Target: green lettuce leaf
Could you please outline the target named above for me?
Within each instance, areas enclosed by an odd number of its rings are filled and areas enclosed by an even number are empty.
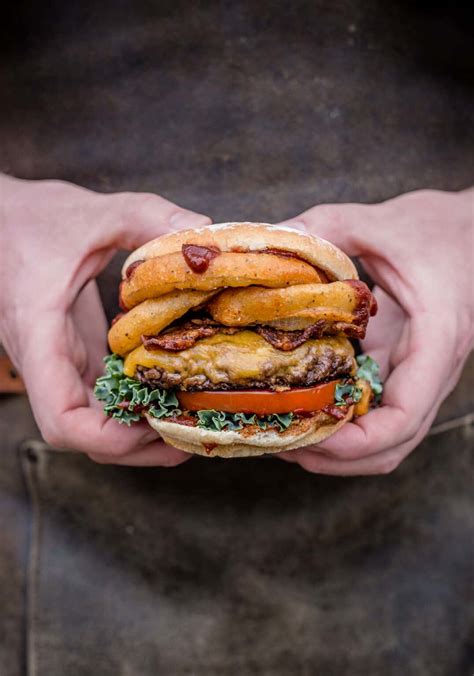
[[[357,370],[357,377],[368,381],[374,393],[376,403],[380,401],[383,390],[383,384],[379,376],[379,366],[375,360],[368,355],[360,355],[356,357],[356,359],[359,366]]]
[[[293,413],[287,413],[285,414],[272,414],[266,417],[270,426],[277,426],[279,429],[279,431],[284,431],[290,426],[292,421],[293,421],[294,415]]]
[[[129,426],[133,422],[140,420],[141,412],[145,407],[152,417],[161,418],[181,413],[175,393],[171,391],[156,389],[152,389],[136,380],[125,376],[123,372],[123,360],[117,355],[113,354],[104,358],[105,366],[105,374],[96,380],[94,395],[100,401],[105,402],[104,409],[106,414]]]
[[[361,399],[362,393],[362,389],[354,384],[349,382],[341,382],[336,385],[335,392],[335,406],[346,406],[353,403],[357,403]]]
[[[279,431],[284,431],[289,427],[294,417],[293,413],[281,414],[274,414],[266,416],[259,416],[249,414],[239,413],[233,414],[215,410],[202,410],[197,412],[198,423],[198,427],[212,431],[231,430],[240,430],[246,425],[252,425],[257,424],[263,431],[269,427],[277,427]]]

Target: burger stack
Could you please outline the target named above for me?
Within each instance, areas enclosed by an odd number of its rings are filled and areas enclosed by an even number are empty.
[[[368,318],[376,312],[376,303],[368,287],[360,281],[353,263],[344,253],[327,241],[287,227],[247,223],[229,223],[167,234],[140,247],[129,256],[123,267],[119,298],[124,312],[113,322],[108,337],[112,355],[106,358],[106,374],[97,380],[96,396],[105,402],[105,413],[129,424],[144,416],[165,441],[185,451],[210,456],[234,457],[287,450],[320,442],[354,416],[366,413],[381,389],[377,376],[359,379],[351,339],[364,339]]]

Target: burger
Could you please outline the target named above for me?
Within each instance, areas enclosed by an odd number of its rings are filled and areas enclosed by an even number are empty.
[[[377,312],[375,300],[366,284],[359,280],[355,266],[341,250],[325,240],[288,227],[249,223],[228,223],[166,234],[141,246],[128,257],[123,267],[119,295],[122,313],[115,318],[107,337],[112,354],[105,358],[105,374],[97,379],[95,396],[104,403],[105,413],[128,425],[144,417],[165,442],[190,453],[225,457],[248,456],[279,452],[321,442],[353,417],[365,414],[380,398],[382,387],[375,362],[366,355],[356,356],[350,340],[364,338],[369,317]]]

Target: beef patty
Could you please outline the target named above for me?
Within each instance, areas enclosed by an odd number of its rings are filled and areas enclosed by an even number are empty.
[[[210,390],[261,389],[284,389],[290,387],[298,387],[313,386],[326,380],[349,375],[353,372],[354,364],[352,348],[345,338],[311,340],[291,353],[283,353],[273,348],[260,337],[253,333],[257,345],[255,349],[261,353],[265,350],[261,358],[255,357],[258,361],[258,376],[249,377],[246,365],[252,357],[249,351],[242,360],[242,368],[238,364],[239,359],[238,348],[231,352],[228,345],[215,346],[218,358],[199,361],[199,368],[179,368],[184,364],[176,362],[176,368],[172,368],[171,357],[167,358],[166,364],[149,366],[137,365],[134,377],[140,381],[156,388],[188,390],[189,391]]]

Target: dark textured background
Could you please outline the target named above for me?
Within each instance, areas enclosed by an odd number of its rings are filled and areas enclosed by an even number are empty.
[[[468,419],[437,429],[393,475],[376,478],[344,479],[313,476],[276,460],[211,461],[198,458],[175,470],[100,467],[79,456],[55,454],[41,444],[22,442],[39,438],[24,398],[4,398],[0,403],[0,676],[54,676],[196,674],[440,675],[471,674],[474,666],[473,609],[474,511],[471,426]],[[100,190],[150,190],[219,219],[278,220],[321,201],[376,201],[420,186],[459,190],[473,182],[472,12],[438,3],[297,1],[293,2],[69,2],[32,3],[21,0],[4,10],[0,24],[0,169],[25,178],[63,178]],[[439,420],[453,420],[474,410],[474,365],[471,360],[456,391],[442,409]],[[108,310],[113,310],[117,265],[101,278]]]

